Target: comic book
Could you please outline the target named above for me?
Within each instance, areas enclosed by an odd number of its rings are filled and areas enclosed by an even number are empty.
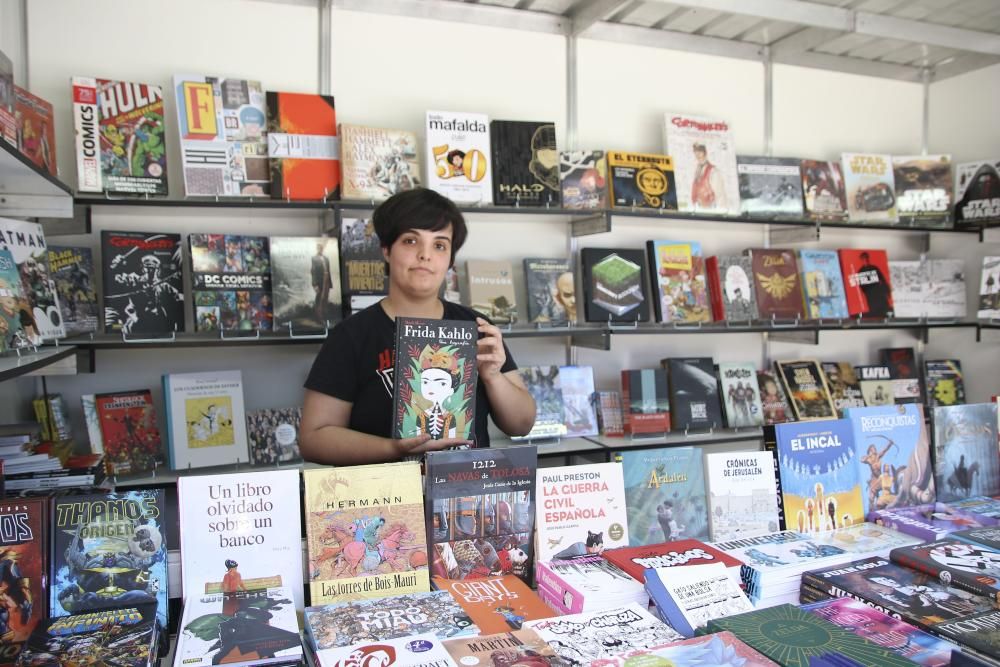
[[[932,626],[932,631],[946,638],[950,639],[992,658],[1000,661],[1000,632],[998,628],[1000,624],[1000,611],[992,610],[955,620],[937,623]],[[965,664],[988,664],[982,660],[978,663],[962,663]],[[953,658],[952,665],[959,665],[957,659]],[[965,650],[961,655],[969,655],[969,651]]]
[[[17,126],[15,113],[16,105],[16,98],[13,71],[13,62],[0,50],[0,140],[4,140],[13,147],[17,148]]]
[[[750,258],[746,256],[710,256],[705,261],[706,271],[712,310],[712,319],[718,321],[749,322],[759,317],[754,286],[753,273]]]
[[[560,200],[559,153],[556,142],[555,124],[550,122],[491,120],[490,124],[491,160],[493,171],[493,201],[495,205],[526,206],[558,206]]]
[[[922,261],[889,261],[890,281],[892,285],[894,311],[895,317],[917,317],[962,318],[966,316],[966,301],[965,264],[964,260],[944,259],[926,259]]]
[[[647,241],[647,255],[650,271],[654,310],[657,322],[711,322],[710,298],[705,272],[705,265],[699,242],[652,241]]]
[[[531,665],[535,667],[559,667],[566,664],[538,634],[530,630],[525,629],[483,636],[478,638],[445,640],[444,644],[455,663],[463,665]]]
[[[162,88],[154,85],[85,77],[72,77],[72,88],[78,191],[142,195],[167,195],[166,132]]]
[[[790,407],[781,382],[772,371],[766,370],[757,372],[757,379],[763,411],[765,425],[771,425],[795,420]]]
[[[693,539],[683,539],[676,541],[655,543],[637,547],[627,547],[604,551],[603,557],[641,583],[645,581],[644,572],[650,568],[661,568],[690,565],[721,563],[725,565],[730,578],[737,583],[742,583],[740,573],[742,562],[709,544]]]
[[[645,609],[649,604],[649,596],[642,585],[598,554],[593,553],[564,560],[540,561],[536,564],[536,579],[538,596],[558,615],[581,613],[636,602]]]
[[[785,530],[756,536],[711,543],[713,547],[742,562],[741,578],[751,599],[760,599],[762,593],[768,593],[765,585],[790,581],[797,590],[800,573],[816,565],[830,562],[841,562],[846,558],[847,550],[839,546],[818,544],[813,537],[804,533]]]
[[[168,627],[168,597],[167,544],[164,524],[166,508],[164,489],[142,489],[81,496],[63,496],[55,498],[51,506],[50,527],[52,536],[48,594],[50,617],[84,614],[103,608],[121,608],[148,603],[156,604],[156,615],[163,629]]]
[[[890,375],[896,404],[907,403],[923,403],[923,391],[914,348],[910,347],[903,348],[879,348],[879,362],[890,369]]]
[[[560,375],[560,366],[520,366],[518,371],[525,385],[535,402],[536,408],[535,422],[531,430],[523,439],[550,438],[566,435],[567,430]]]
[[[994,225],[1000,222],[1000,192],[997,187],[1000,182],[1000,158],[974,162],[956,164],[955,218],[955,226],[963,226]]]
[[[656,665],[661,660],[670,665],[708,665],[718,661],[718,656],[730,656],[721,658],[738,664],[742,667],[778,667],[778,663],[772,661],[745,643],[729,632],[717,632],[713,634],[676,641],[659,646],[627,652],[591,663],[594,667],[624,667],[646,661]]]
[[[924,541],[933,541],[946,538],[959,531],[995,526],[1000,523],[998,519],[954,509],[943,503],[938,502],[930,504],[889,510],[876,510],[869,515],[869,519],[874,522],[914,536]]]
[[[7,667],[15,664],[25,641],[41,621],[46,618],[47,597],[45,592],[53,584],[46,581],[48,560],[47,533],[51,529],[47,522],[48,498],[19,498],[0,502],[0,523],[4,528],[0,533],[0,568],[4,575],[6,614],[2,625],[3,633],[0,637],[0,665]]]
[[[9,250],[16,265],[20,281],[21,296],[31,305],[31,321],[22,320],[22,330],[26,322],[28,331],[33,327],[36,333],[27,334],[30,340],[63,338],[65,334],[62,318],[60,301],[49,270],[46,241],[42,226],[38,223],[0,217],[0,249]]]
[[[967,528],[950,533],[949,537],[971,543],[983,546],[996,552],[1000,552],[1000,529],[993,527],[987,528]]]
[[[809,219],[826,223],[842,223],[848,220],[848,210],[844,178],[840,163],[814,160],[801,160],[801,172],[804,210]]]
[[[926,385],[928,403],[929,407],[934,407],[963,404],[965,403],[965,396],[963,376],[960,359],[948,359],[944,360],[924,360],[924,377]]]
[[[432,633],[422,633],[409,636],[380,641],[365,641],[339,647],[332,647],[316,651],[311,648],[307,663],[319,667],[353,667],[359,665],[378,665],[382,667],[458,667],[457,663],[451,658],[442,640]]]
[[[670,401],[667,372],[663,369],[634,369],[621,371],[621,403],[623,415],[623,433],[637,434],[648,433],[665,433],[670,431]]]
[[[730,540],[775,532],[779,529],[778,506],[773,454],[768,451],[749,452],[718,452],[705,454],[708,488],[708,513],[710,526],[709,537],[712,541]]]
[[[668,155],[611,151],[607,155],[609,174],[609,198],[612,208],[621,209],[641,209],[678,210],[678,197],[675,185],[674,163]]]
[[[725,411],[727,425],[731,428],[751,427],[764,425],[763,409],[758,391],[754,364],[748,363],[724,363],[719,363],[718,370],[719,378],[721,383],[720,393]]]
[[[972,495],[1000,496],[1000,452],[997,445],[998,435],[997,403],[987,403],[938,407],[933,409],[935,480],[938,500],[945,502],[966,498]]]
[[[691,358],[670,358],[661,360],[661,365],[668,370],[670,387],[671,425],[674,430],[707,430],[715,428],[722,428],[724,422],[719,395],[718,382],[713,362],[710,357],[695,357]]]
[[[896,548],[891,551],[890,558],[893,562],[911,569],[923,572],[957,588],[977,594],[1000,602],[1000,552],[984,546],[963,541],[956,538],[948,538],[922,544]]]
[[[48,260],[51,277],[59,300],[63,324],[67,335],[96,333],[98,329],[98,307],[97,298],[92,280],[94,270],[92,252],[89,247],[50,246],[48,248]]]
[[[493,188],[492,184],[493,170],[490,159],[490,130],[488,116],[483,114],[435,111],[426,111],[426,135],[427,177],[428,187],[457,202],[487,204],[492,203]]]
[[[533,323],[548,323],[553,326],[576,324],[577,316],[574,263],[572,258],[539,258],[531,257],[523,260],[527,299],[528,320]]]
[[[455,600],[467,613],[483,634],[501,633],[521,630],[525,621],[549,618],[556,615],[521,579],[513,575],[501,575],[463,581],[435,578],[433,582],[436,589],[449,591]]]
[[[977,310],[977,318],[988,320],[1000,319],[1000,256],[984,256],[982,264],[981,277]]]
[[[186,196],[267,196],[271,193],[266,115],[267,110],[265,93],[259,81],[196,75],[174,75],[173,82],[177,108]]]
[[[600,433],[605,436],[623,436],[625,432],[621,395],[619,391],[597,391],[593,399],[596,409]]]
[[[952,192],[953,188],[951,156],[942,154],[919,156],[892,156],[896,202],[900,224],[916,227],[946,228],[951,226]]]
[[[163,391],[166,413],[169,461],[171,469],[198,468],[249,460],[242,375],[239,370],[163,375]]]
[[[644,290],[647,285],[645,271],[646,263],[644,250],[639,249],[583,248],[580,252],[580,262],[582,266],[586,322],[642,322],[649,320],[649,299]]]
[[[337,238],[321,237],[271,237],[269,241],[270,251],[274,327],[278,330],[288,330],[289,324],[293,332],[324,331],[342,318],[340,273],[338,245]]]
[[[161,629],[156,618],[156,605],[149,603],[113,609],[97,610],[74,615],[49,618],[40,622],[23,646],[18,665],[52,665],[66,662],[98,667],[145,667],[157,661]]]
[[[101,231],[101,248],[103,283],[104,332],[135,337],[150,334],[168,334],[185,330],[184,313],[184,295],[181,241],[180,234],[135,232]]]
[[[301,406],[286,408],[269,408],[247,412],[247,430],[250,460],[255,466],[299,463],[302,459],[298,443],[302,408]]]
[[[838,414],[831,397],[825,374],[817,360],[802,360],[800,361],[775,361],[775,368],[787,396],[796,419],[800,421],[834,419]]]
[[[341,150],[345,147],[339,142],[334,97],[329,95],[267,91],[264,96],[267,117],[266,140],[270,177],[270,191],[273,198],[288,200],[328,200],[340,198],[341,184]],[[255,115],[257,108],[240,110],[240,121],[245,122],[243,114]],[[256,103],[258,91],[249,92],[249,85],[246,91]],[[254,155],[259,155],[259,143],[253,142]],[[245,125],[250,139],[252,123]],[[225,82],[223,87],[224,95],[229,95]],[[245,95],[244,88],[239,86],[240,93]],[[246,96],[241,102],[246,103]]]
[[[680,211],[737,215],[740,211],[740,189],[734,139],[728,123],[722,120],[667,112],[664,117],[664,143],[667,153],[673,160],[677,178],[677,197]]]
[[[794,251],[785,249],[770,249],[754,248],[746,251],[750,256],[759,315],[763,319],[801,319],[803,311],[803,297],[798,265]]]
[[[566,435],[572,437],[594,436],[598,434],[598,428],[596,411],[592,399],[594,392],[594,369],[589,366],[561,366],[559,375],[562,396],[565,422],[567,429]]]
[[[1000,519],[1000,499],[983,496],[972,496],[960,500],[950,501],[946,506],[952,510],[992,518]]]
[[[376,201],[383,200],[399,192],[424,186],[417,149],[417,137],[414,132],[347,124],[340,124],[341,155],[343,171],[343,198]]]
[[[838,249],[845,288],[849,316],[874,317],[886,317],[892,314],[894,310],[891,281],[887,257],[884,250],[860,249]]]
[[[104,458],[109,475],[128,475],[151,471],[164,464],[165,458],[151,393],[148,389],[126,392],[95,394],[95,404],[99,421],[104,450]]]
[[[848,317],[848,313],[843,279],[836,251],[829,250],[801,249],[798,253],[799,267],[802,273],[802,288],[806,319],[840,319]]]
[[[651,569],[646,575],[646,587],[655,606],[657,615],[666,623],[689,639],[697,631],[703,631],[708,621],[715,618],[753,611],[753,607],[739,585],[731,579],[722,562],[701,566],[685,566]]]
[[[825,376],[830,394],[839,417],[844,418],[846,409],[864,407],[866,405],[858,378],[852,365],[847,362],[821,362],[821,368]]]
[[[340,240],[342,283],[345,311],[345,316],[358,312],[378,301],[388,293],[388,284],[386,272],[386,264],[380,248],[380,243],[371,219],[353,218],[345,218],[341,221]]]
[[[785,218],[801,219],[803,215],[803,196],[800,169],[800,160],[791,158],[780,158],[737,155],[737,166],[741,213],[752,217]]]
[[[605,151],[601,150],[593,151],[563,151],[559,153],[559,173],[562,209],[608,209],[608,167]]]
[[[510,261],[500,260],[470,259],[466,263],[469,302],[471,307],[496,324],[510,324],[517,321],[517,301],[514,288],[512,265]]]
[[[462,580],[479,578],[485,576],[513,575],[530,584],[534,552],[532,534],[535,516],[535,483],[538,451],[532,445],[497,449],[462,450],[431,452],[426,457],[426,498],[424,513],[432,574],[437,577]]]
[[[25,296],[21,284],[21,278],[18,267],[10,250],[6,248],[0,248],[0,298],[0,325],[2,332],[0,339],[0,353],[12,350],[27,349],[42,342],[35,324],[31,305]]]
[[[843,153],[842,161],[849,218],[852,223],[896,223],[898,218],[892,160],[890,155],[847,153]]]
[[[672,448],[624,450],[615,454],[615,460],[620,461],[624,477],[626,506],[629,524],[628,546],[639,546],[679,540],[684,538],[707,539],[709,533],[702,448],[698,447],[678,447]]]
[[[57,177],[55,127],[52,104],[15,84],[15,120],[17,131],[17,146],[20,152],[27,157],[39,168],[46,171],[52,176]]]
[[[269,243],[268,237],[194,233],[188,235],[195,325],[195,331],[269,331],[273,329],[273,316]]]

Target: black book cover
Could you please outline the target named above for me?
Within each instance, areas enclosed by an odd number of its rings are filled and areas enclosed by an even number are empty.
[[[889,368],[895,395],[895,403],[923,403],[923,388],[914,349],[910,347],[905,348],[883,348],[879,349],[880,363]]]
[[[1000,660],[1000,610],[991,610],[961,619],[934,624],[931,629],[935,633],[994,658]],[[959,664],[953,661],[952,665]]]
[[[182,255],[180,235],[139,232],[120,232],[104,230],[101,235],[103,266],[103,292],[105,333],[123,333],[127,335],[148,334],[162,334],[184,331],[184,299],[182,279]]]
[[[58,297],[64,325],[67,335],[84,334],[98,331],[99,324],[97,296],[95,292],[93,276],[94,267],[91,248],[85,247],[70,247],[49,245],[47,248],[50,276],[54,283]]]
[[[665,361],[669,376],[671,415],[671,423],[674,430],[704,430],[723,427],[722,411],[718,390],[718,380],[711,357],[701,358],[670,358]]]
[[[341,223],[340,240],[343,301],[346,316],[362,310],[387,294],[388,286],[385,261],[381,251],[380,242],[370,218],[344,218]]]
[[[618,249],[584,248],[581,252],[586,322],[644,322],[649,320],[649,299],[645,291],[647,285],[645,252],[640,249]]]
[[[269,245],[267,237],[212,234],[189,234],[192,280],[195,326],[195,331],[234,330],[250,331],[254,330],[269,331],[273,328],[273,317]]]
[[[544,206],[558,206],[560,201],[559,160],[554,123],[544,122],[495,120],[490,123],[491,152],[493,171],[493,197],[495,205]]]
[[[951,537],[965,541],[981,545],[995,551],[1000,552],[1000,528],[972,528],[951,533]]]
[[[981,545],[964,542],[953,538],[947,538],[923,544],[895,548],[890,553],[890,559],[899,565],[931,575],[941,581],[970,592],[1000,601],[1000,553]]]

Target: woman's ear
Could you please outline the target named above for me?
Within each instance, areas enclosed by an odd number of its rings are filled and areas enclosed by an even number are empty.
[[[382,245],[381,250],[382,254],[385,261],[388,262],[389,260],[390,248]]]

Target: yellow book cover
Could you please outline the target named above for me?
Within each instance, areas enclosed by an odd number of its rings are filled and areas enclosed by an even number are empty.
[[[419,463],[402,463],[394,465],[374,465],[304,470],[309,579],[312,605],[317,605],[429,591],[422,485]]]

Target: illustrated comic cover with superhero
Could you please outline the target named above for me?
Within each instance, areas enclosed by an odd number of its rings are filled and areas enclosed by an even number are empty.
[[[4,587],[3,605],[0,609],[0,667],[7,667],[16,663],[24,642],[42,619],[46,618],[46,603],[47,553],[44,515],[47,509],[47,499],[40,498],[14,500],[0,503],[0,585]]]
[[[148,389],[129,392],[108,393],[95,395],[95,404],[99,421],[104,450],[105,460],[109,475],[134,474],[153,470],[159,465],[163,465],[165,460],[151,393]]]
[[[162,627],[167,627],[168,615],[167,545],[163,526],[165,505],[164,489],[138,490],[56,498],[51,509],[52,548],[49,581],[50,617],[77,615],[103,608],[124,608],[150,603],[158,604],[156,613]]]
[[[0,324],[2,331],[0,342],[0,354],[10,350],[23,349],[42,343],[35,323],[31,306],[23,292],[17,265],[11,252],[5,248],[0,248]]]
[[[449,591],[457,602],[464,608],[483,634],[500,633],[520,630],[525,621],[547,618],[557,615],[521,579],[512,575],[501,575],[463,581],[443,579],[435,577],[433,581],[436,589]]]
[[[98,313],[98,304],[93,281],[94,271],[92,251],[89,247],[66,247],[49,245],[48,250],[48,260],[51,274],[59,298],[64,327],[68,335],[96,332],[99,326]]]
[[[181,239],[179,234],[136,232],[121,232],[102,230],[101,235],[103,274],[104,332],[129,335],[144,334],[167,334],[184,331],[184,297],[182,276]]]
[[[509,632],[501,631],[497,634],[492,634],[474,638],[445,640],[444,644],[455,663],[462,665],[518,665],[526,667],[563,667],[568,664],[535,632],[526,629]]]
[[[53,106],[47,101],[34,95],[30,91],[15,85],[16,100],[15,111],[17,127],[18,149],[40,168],[48,171],[50,175],[57,176],[55,133],[55,124],[53,118]]]
[[[16,264],[20,280],[21,293],[32,307],[31,318],[38,335],[43,339],[62,338],[65,334],[58,296],[49,271],[46,239],[41,225],[37,223],[0,217],[0,248],[9,250]]]
[[[341,165],[334,98],[328,95],[267,91],[265,96],[267,116],[267,153],[269,160],[272,196],[277,199],[298,200],[340,199]]]
[[[269,241],[268,237],[212,234],[190,234],[188,238],[190,251],[195,331],[251,331],[255,330],[268,331],[273,330],[273,316]]]

